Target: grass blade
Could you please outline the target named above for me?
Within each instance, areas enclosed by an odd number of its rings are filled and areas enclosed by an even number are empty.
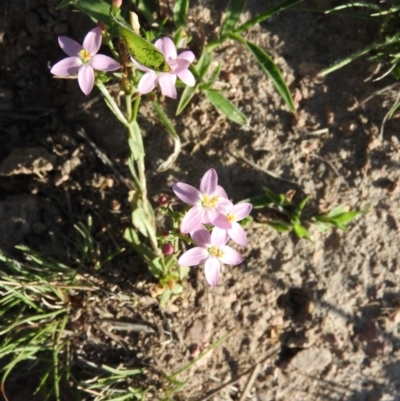
[[[295,113],[296,109],[289,89],[279,69],[270,56],[263,50],[258,46],[251,42],[244,40],[240,35],[234,34],[229,35],[235,40],[245,45],[250,52],[259,64],[268,77],[271,79],[275,87],[291,111]]]
[[[238,123],[240,125],[247,125],[248,121],[247,117],[235,106],[225,97],[218,91],[213,89],[206,89],[208,90],[203,90],[203,92],[212,105],[234,122]]]
[[[290,7],[295,4],[300,2],[304,0],[285,0],[283,1],[277,5],[272,7],[264,12],[260,14],[256,17],[250,20],[244,24],[238,27],[234,32],[235,33],[239,34],[257,24],[267,19],[273,15]]]
[[[193,87],[186,86],[181,96],[175,115],[179,115],[187,106],[195,94],[197,87],[197,85]]]
[[[239,19],[244,7],[246,0],[230,0],[228,4],[226,15],[221,28],[220,33],[220,38],[224,37],[230,34],[234,29]]]
[[[174,22],[177,29],[185,25],[187,17],[187,14],[189,6],[189,0],[177,0],[175,1],[174,10]]]

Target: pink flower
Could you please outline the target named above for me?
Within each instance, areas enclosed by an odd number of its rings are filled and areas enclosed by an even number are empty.
[[[244,230],[237,222],[243,219],[248,216],[252,209],[252,204],[248,203],[239,203],[224,211],[225,212],[220,212],[214,221],[214,225],[216,226],[215,230],[222,230],[227,233],[230,238],[238,244],[243,246],[247,246],[248,242],[247,237]]]
[[[183,266],[194,266],[205,262],[205,276],[208,283],[213,287],[217,285],[220,277],[220,263],[232,265],[236,265],[241,263],[243,259],[241,255],[232,248],[226,245],[228,238],[224,230],[213,230],[211,233],[203,227],[201,227],[192,233],[192,238],[198,246],[187,251],[178,259],[178,263]]]
[[[138,90],[140,94],[146,94],[152,91],[155,87],[158,82],[160,84],[162,95],[176,99],[177,95],[175,85],[177,77],[187,85],[193,87],[195,84],[195,78],[188,68],[195,58],[193,51],[185,51],[177,55],[177,50],[172,40],[168,37],[158,39],[154,44],[157,49],[162,52],[172,72],[158,73],[138,63],[136,60],[132,59],[137,68],[145,72],[138,84]]]
[[[94,85],[95,78],[94,69],[102,71],[113,71],[119,69],[121,64],[106,55],[96,54],[101,46],[102,36],[101,27],[97,27],[88,32],[83,42],[82,46],[74,40],[64,36],[59,36],[58,41],[61,48],[69,57],[62,60],[54,65],[50,72],[57,76],[67,76],[78,72],[78,82],[81,89],[86,96],[90,93]]]
[[[177,197],[193,207],[185,214],[180,227],[182,233],[189,233],[197,229],[200,224],[212,224],[219,213],[230,209],[233,204],[228,200],[224,189],[218,185],[218,179],[216,171],[210,168],[204,175],[201,181],[199,190],[188,184],[179,182],[173,184],[172,188]]]

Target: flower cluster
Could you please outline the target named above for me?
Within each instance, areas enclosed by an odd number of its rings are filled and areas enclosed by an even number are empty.
[[[174,42],[168,37],[164,37],[155,41],[154,45],[164,56],[172,72],[158,73],[140,64],[134,59],[132,57],[132,61],[137,68],[145,72],[138,84],[138,90],[140,94],[146,94],[152,91],[155,87],[157,83],[160,85],[162,94],[165,96],[176,99],[177,93],[175,86],[177,77],[188,86],[193,87],[195,84],[195,78],[188,68],[195,58],[193,51],[185,51],[177,55],[177,51]]]
[[[176,196],[191,207],[182,220],[180,229],[182,233],[189,233],[197,246],[182,254],[178,261],[181,266],[194,266],[204,263],[206,279],[211,286],[217,286],[220,275],[220,263],[236,265],[242,262],[242,256],[235,250],[226,244],[230,238],[239,245],[247,246],[247,237],[243,229],[237,222],[249,215],[253,206],[249,203],[241,203],[234,205],[230,202],[224,189],[218,185],[218,177],[215,169],[211,169],[206,172],[201,181],[199,190],[190,185],[180,182],[173,184],[173,190]],[[214,226],[210,234],[204,225]]]

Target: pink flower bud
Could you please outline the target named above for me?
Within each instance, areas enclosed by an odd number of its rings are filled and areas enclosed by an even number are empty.
[[[112,0],[112,6],[116,8],[120,8],[122,4],[123,0]]]
[[[163,195],[162,194],[159,198],[159,203],[161,207],[168,207],[169,203],[169,198],[167,196]]]
[[[168,255],[172,255],[174,252],[174,248],[171,243],[167,243],[162,245],[162,251],[163,255],[167,256]]]
[[[105,24],[104,23],[104,22],[99,20],[97,23],[97,25],[101,30],[102,34],[104,34],[105,33],[107,29]]]

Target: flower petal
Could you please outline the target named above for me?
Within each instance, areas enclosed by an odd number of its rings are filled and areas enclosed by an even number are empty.
[[[59,36],[58,39],[59,45],[61,48],[68,56],[73,57],[78,57],[79,53],[82,49],[82,47],[79,43],[74,40],[64,36]]]
[[[102,71],[114,71],[120,68],[121,66],[119,63],[110,57],[105,55],[97,54],[91,58],[90,64],[94,69]]]
[[[232,224],[232,228],[227,230],[227,232],[230,238],[239,245],[243,246],[247,246],[248,242],[246,234],[244,230],[238,223],[234,222]]]
[[[210,246],[211,244],[211,239],[210,232],[202,226],[200,226],[200,228],[192,232],[191,235],[194,241],[198,246],[202,248],[206,248]]]
[[[146,94],[150,92],[155,88],[158,78],[157,74],[156,73],[152,71],[147,71],[141,78],[138,84],[138,90],[140,94]]]
[[[216,227],[227,230],[232,228],[232,224],[228,219],[226,215],[219,212],[213,222]]]
[[[219,258],[220,261],[225,264],[231,265],[235,265],[240,264],[243,260],[242,256],[235,250],[229,246],[225,246],[221,249],[223,253],[223,256]]]
[[[235,221],[239,221],[243,219],[249,215],[253,207],[251,203],[248,203],[244,202],[233,206],[232,210],[229,212],[235,216]]]
[[[188,86],[192,87],[194,86],[196,82],[194,77],[190,70],[187,69],[179,73],[177,71],[178,78]]]
[[[102,39],[102,32],[100,27],[97,27],[89,31],[84,40],[83,43],[82,47],[86,50],[93,56],[97,53],[101,45]]]
[[[194,61],[195,57],[194,53],[191,51],[185,51],[181,53],[176,57],[179,59],[184,59],[191,63]]]
[[[173,72],[173,73],[178,74],[183,72],[187,70],[190,64],[187,60],[181,60],[177,59],[175,60],[169,60],[169,62],[168,63],[171,68]]]
[[[177,95],[175,84],[177,77],[175,74],[165,73],[161,73],[163,74],[159,74],[158,79],[161,89],[161,91],[163,95],[171,98],[176,99]]]
[[[208,251],[202,248],[196,247],[189,250],[183,254],[181,256],[178,260],[178,264],[182,266],[193,266],[198,265],[202,263],[207,259],[208,255]]]
[[[215,287],[218,283],[220,275],[220,264],[219,260],[215,257],[209,257],[205,262],[205,275],[206,279],[210,286]]]
[[[178,182],[178,183],[173,183],[172,188],[176,196],[181,200],[187,204],[191,205],[192,206],[196,204],[201,202],[201,197],[202,199],[201,193],[197,189],[190,185],[185,183]]]
[[[172,40],[168,37],[164,37],[162,38],[157,40],[154,44],[156,48],[162,52],[167,61],[170,59],[176,59],[177,57],[177,53],[175,45]]]
[[[149,71],[153,71],[139,63],[131,56],[130,57],[130,58],[132,62],[135,66],[138,69],[142,71],[148,72]]]
[[[212,168],[211,167],[204,175],[201,180],[200,187],[200,191],[202,194],[206,194],[213,195],[217,188],[218,181],[218,177],[216,171]]]
[[[93,68],[89,65],[82,65],[78,72],[78,79],[79,85],[82,91],[85,95],[89,94],[93,88],[94,84],[95,76]]]
[[[219,196],[218,201],[217,210],[224,213],[230,212],[232,210],[233,206],[232,202],[230,202],[227,198]]]
[[[53,74],[57,76],[65,76],[73,74],[77,72],[82,65],[82,61],[77,57],[69,57],[60,61],[54,65],[50,71]]]
[[[217,192],[218,196],[220,196],[224,198],[228,199],[228,196],[224,189],[224,188],[219,185],[217,187]]]
[[[228,236],[226,232],[226,230],[218,228],[219,227],[214,227],[211,233],[211,244],[219,248],[223,247],[227,242],[228,240]]]
[[[180,229],[182,233],[186,234],[191,232],[198,228],[202,221],[203,213],[202,207],[199,205],[195,205],[188,211],[182,220]]]

